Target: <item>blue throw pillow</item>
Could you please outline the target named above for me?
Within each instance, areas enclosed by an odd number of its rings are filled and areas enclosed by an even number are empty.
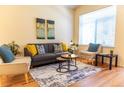
[[[88,51],[91,52],[97,52],[98,48],[99,48],[100,44],[96,44],[90,43],[89,46]]]
[[[11,62],[15,59],[14,55],[10,49],[3,45],[3,46],[0,47],[0,55],[5,63],[7,63]]]

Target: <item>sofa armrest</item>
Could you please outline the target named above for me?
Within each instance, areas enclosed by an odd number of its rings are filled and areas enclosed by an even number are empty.
[[[24,48],[24,56],[28,56],[32,57],[31,51],[30,53],[27,48]]]

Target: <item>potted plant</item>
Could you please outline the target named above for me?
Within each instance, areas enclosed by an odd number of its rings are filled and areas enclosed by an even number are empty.
[[[70,47],[69,47],[68,51],[73,54],[77,49],[78,48],[78,44],[75,44],[75,43],[71,41],[70,43]]]
[[[15,56],[16,55],[19,53],[20,53],[19,50],[20,46],[19,45],[14,42],[16,41],[12,41],[12,42],[8,44],[8,45]]]
[[[114,52],[111,48],[110,53],[110,55],[113,55],[113,51]]]

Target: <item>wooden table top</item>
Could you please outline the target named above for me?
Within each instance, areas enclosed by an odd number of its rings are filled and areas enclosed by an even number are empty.
[[[79,56],[75,54],[64,54],[60,56],[63,58],[70,59],[77,58]]]
[[[105,53],[100,53],[96,55],[101,56],[109,57],[112,56],[112,57],[119,56],[117,54],[113,54]]]

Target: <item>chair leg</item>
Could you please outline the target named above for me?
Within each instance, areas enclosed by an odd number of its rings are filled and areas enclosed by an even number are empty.
[[[26,83],[28,83],[29,82],[28,77],[28,73],[26,73],[24,74]]]
[[[2,75],[0,75],[0,87],[2,87]]]
[[[94,63],[94,61],[92,59],[91,62],[92,66]]]
[[[87,64],[89,64],[90,63],[88,59],[86,59]]]

